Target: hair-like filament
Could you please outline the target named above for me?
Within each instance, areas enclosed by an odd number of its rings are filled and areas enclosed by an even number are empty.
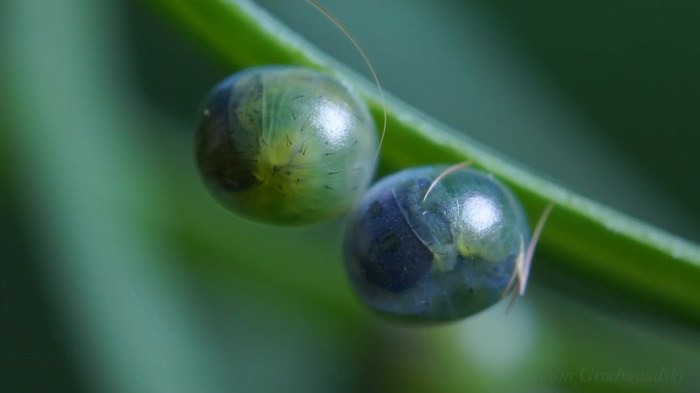
[[[308,3],[315,8],[337,27],[346,37],[358,52],[367,66],[378,89],[381,101],[383,112],[383,124],[379,144],[375,158],[376,163],[378,160],[381,149],[387,129],[387,112],[385,95],[376,72],[371,62],[365,52],[346,26],[336,17],[316,0],[307,0]]]
[[[515,269],[502,296],[505,297],[509,292],[513,291],[513,296],[508,306],[509,310],[512,306],[517,296],[518,295],[523,296],[525,291],[529,277],[529,273],[536,246],[539,241],[541,234],[548,219],[555,205],[553,202],[549,202],[540,216],[534,230],[529,244],[524,257],[517,260]],[[518,288],[516,291],[514,286],[517,278],[518,284]]]
[[[456,164],[448,168],[439,175],[436,178],[431,184],[427,190],[421,202],[425,202],[429,194],[440,181],[449,175],[461,169],[466,168],[472,164],[472,160],[468,160],[463,162]]]

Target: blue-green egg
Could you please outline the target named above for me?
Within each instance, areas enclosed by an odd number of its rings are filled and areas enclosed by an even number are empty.
[[[417,322],[435,322],[456,320],[483,310],[499,301],[514,277],[516,266],[523,263],[530,240],[528,221],[521,204],[507,188],[491,175],[472,169],[460,169],[437,180],[447,170],[446,166],[435,165],[408,169],[386,177],[371,187],[347,218],[344,236],[344,262],[350,283],[358,297],[371,309],[386,315]]]
[[[281,66],[270,66],[249,69],[235,74],[216,85],[207,98],[197,130],[196,143],[196,158],[200,173],[212,194],[226,207],[239,215],[254,221],[279,225],[304,225],[317,223],[337,217],[351,208],[366,190],[374,174],[378,142],[376,127],[365,105],[348,87],[331,76],[305,68]]]

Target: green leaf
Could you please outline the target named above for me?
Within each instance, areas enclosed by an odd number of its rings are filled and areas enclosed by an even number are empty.
[[[474,165],[494,174],[510,186],[521,199],[531,217],[537,217],[549,201],[557,205],[543,233],[537,255],[537,273],[558,280],[553,284],[564,291],[569,291],[569,281],[573,280],[585,291],[603,292],[605,296],[620,295],[641,307],[698,326],[700,322],[700,248],[696,245],[574,193],[552,183],[485,147],[461,133],[454,131],[390,96],[386,100],[388,115],[388,132],[381,151],[381,169],[388,172],[426,163],[452,163],[472,159]],[[332,60],[256,6],[246,0],[150,0],[159,8],[235,69],[262,64],[293,64],[322,69],[343,79],[363,96],[378,121],[382,118],[382,104],[375,86]]]

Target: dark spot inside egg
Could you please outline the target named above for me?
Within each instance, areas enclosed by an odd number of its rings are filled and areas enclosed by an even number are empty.
[[[368,246],[358,255],[361,273],[366,281],[378,289],[391,292],[400,292],[412,287],[418,282],[425,277],[431,266],[433,254],[421,241],[416,235],[404,217],[393,195],[389,192],[384,194],[373,203],[370,209],[370,214],[366,215],[359,225],[359,230],[366,233]]]
[[[207,103],[207,116],[201,120],[197,133],[196,148],[197,152],[196,156],[199,169],[208,186],[216,193],[224,193],[240,191],[254,186],[260,183],[253,173],[256,162],[255,158],[259,149],[255,140],[247,139],[242,143],[232,136],[243,131],[246,124],[253,120],[248,119],[244,120],[232,113],[237,107],[250,100],[252,96],[258,96],[257,89],[247,97],[239,94],[232,94],[232,90],[238,78],[230,78],[213,91]]]

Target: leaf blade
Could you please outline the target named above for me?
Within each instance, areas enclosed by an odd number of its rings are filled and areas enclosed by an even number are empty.
[[[558,186],[429,117],[387,95],[386,102],[388,117],[388,131],[381,155],[382,171],[395,171],[406,167],[429,163],[452,163],[470,159],[478,167],[490,172],[509,185],[521,199],[531,217],[536,217],[551,200],[557,205],[542,235],[539,253],[547,256],[543,269],[564,271],[575,279],[625,295],[639,304],[651,305],[656,311],[696,326],[700,325],[700,297],[696,296],[700,283],[700,247]],[[382,104],[374,86],[328,57],[278,22],[264,11],[245,0],[150,0],[204,43],[228,64],[238,68],[270,63],[293,64],[322,69],[345,80],[365,98],[376,119],[382,117]],[[411,146],[410,154],[406,154],[405,146]]]

